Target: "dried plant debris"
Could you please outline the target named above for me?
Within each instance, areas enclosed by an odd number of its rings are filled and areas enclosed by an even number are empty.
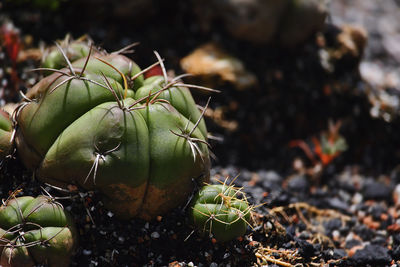
[[[224,82],[230,83],[239,90],[249,89],[256,86],[258,82],[256,76],[245,69],[245,67],[241,61],[221,49],[220,47],[213,43],[208,43],[197,48],[190,54],[185,57],[181,60],[181,66],[184,71],[192,75],[206,85],[206,86],[215,87]]]

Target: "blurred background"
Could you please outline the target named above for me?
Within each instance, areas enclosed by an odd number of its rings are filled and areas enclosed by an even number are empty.
[[[147,66],[156,61],[152,50],[157,50],[166,60],[166,68],[177,75],[186,72],[194,75],[186,81],[219,89],[222,93],[212,95],[211,107],[206,113],[216,164],[223,166],[234,165],[252,170],[273,168],[287,174],[299,168],[315,167],[316,162],[326,171],[333,173],[347,165],[361,166],[367,172],[389,172],[398,164],[400,157],[398,130],[400,75],[400,22],[399,0],[377,1],[369,0],[347,1],[263,1],[251,0],[165,1],[149,0],[123,1],[89,0],[85,1],[63,0],[6,0],[1,3],[1,27],[2,53],[10,55],[7,60],[3,54],[3,66],[24,70],[40,63],[41,53],[55,41],[64,39],[67,34],[76,39],[86,35],[108,51],[114,51],[134,42],[140,42],[131,56],[140,66]],[[10,89],[24,91],[36,82],[34,75],[21,72],[17,75],[9,70],[4,72],[1,90],[4,102],[17,101],[19,96]],[[205,104],[208,95],[193,91],[201,106]],[[320,146],[322,152],[316,152]]]

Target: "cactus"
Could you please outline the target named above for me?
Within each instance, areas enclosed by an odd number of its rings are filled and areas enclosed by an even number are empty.
[[[28,267],[40,264],[45,264],[51,267],[56,266],[58,267],[69,266],[70,258],[73,253],[77,243],[76,236],[76,230],[69,214],[65,211],[60,203],[56,202],[54,198],[43,195],[36,197],[25,196],[16,198],[14,194],[8,198],[0,208],[0,237],[1,250],[0,265],[5,267],[12,266]]]
[[[4,112],[5,111],[0,110],[0,160],[2,160],[11,153],[12,145],[12,124],[9,117],[8,113]]]
[[[92,41],[86,35],[76,40],[71,39],[70,35],[66,35],[66,37],[62,40],[60,46],[57,42],[56,45],[49,48],[45,50],[42,59],[42,66],[45,68],[60,69],[66,66],[66,62],[64,59],[63,54],[59,48],[60,47],[65,50],[64,54],[65,53],[70,61],[74,61],[85,57],[89,54],[90,48]],[[48,75],[52,72],[47,72]]]
[[[239,188],[223,183],[224,184],[212,185],[205,185],[197,194],[193,199],[190,217],[193,223],[199,230],[203,234],[208,232],[210,235],[214,236],[217,241],[224,242],[229,241],[245,234],[247,226],[249,225],[251,213],[253,208],[248,202],[243,192]]]
[[[71,63],[65,53],[61,50],[68,67],[60,70],[45,68],[39,69],[54,72],[42,80],[27,92],[26,99],[15,112],[15,119],[17,123],[16,142],[18,153],[26,166],[35,171],[40,180],[60,186],[74,183],[87,190],[98,190],[104,197],[104,202],[108,208],[122,218],[138,217],[148,219],[162,214],[183,203],[194,187],[196,181],[201,182],[208,180],[210,164],[206,132],[203,115],[197,108],[187,86],[197,87],[193,85],[185,85],[177,79],[169,79],[166,75],[155,83],[154,79],[145,81],[139,67],[130,59],[117,53],[89,53],[87,57]],[[158,60],[154,65],[161,64],[166,74],[161,58],[156,53]]]

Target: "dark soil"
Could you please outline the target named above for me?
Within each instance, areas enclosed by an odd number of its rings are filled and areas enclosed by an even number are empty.
[[[141,66],[147,66],[155,61],[152,50],[157,50],[166,60],[167,68],[181,74],[179,61],[204,42],[214,41],[243,62],[247,69],[255,74],[259,81],[258,87],[239,92],[230,84],[219,85],[220,94],[212,95],[211,109],[224,108],[225,120],[238,122],[236,131],[224,128],[210,118],[207,119],[208,131],[224,141],[213,141],[212,150],[216,157],[211,171],[212,177],[222,180],[239,176],[235,183],[248,193],[250,202],[257,206],[252,227],[244,237],[227,243],[217,243],[214,239],[201,236],[191,228],[186,215],[188,209],[183,206],[152,222],[137,220],[121,221],[104,208],[96,192],[67,193],[71,198],[62,202],[75,218],[80,233],[80,244],[73,261],[72,266],[291,266],[400,266],[400,170],[397,166],[400,160],[399,118],[395,112],[389,120],[372,116],[368,92],[374,87],[359,72],[359,58],[337,61],[334,72],[326,72],[319,55],[321,48],[315,35],[299,47],[290,49],[270,45],[258,46],[232,39],[217,23],[211,32],[203,32],[197,22],[189,1],[154,1],[151,10],[146,9],[131,16],[117,16],[113,11],[116,5],[106,1],[61,1],[58,9],[53,10],[8,2],[2,5],[1,19],[9,18],[20,31],[21,38],[33,37],[29,47],[38,47],[40,41],[49,44],[70,32],[75,38],[86,33],[110,52],[136,41],[141,43],[131,57]],[[326,130],[330,119],[342,121],[341,133],[350,147],[319,171],[301,149],[290,147],[289,143],[294,140],[303,140],[311,145],[312,137]],[[36,181],[15,156],[2,163],[0,192],[3,199],[17,188],[22,188],[25,195],[38,195],[43,185],[51,194],[66,196],[62,192]],[[367,23],[366,30],[372,31],[366,51],[366,60],[387,66],[385,71],[398,71],[400,64],[381,44],[386,33]],[[17,71],[20,79],[18,85],[6,74],[3,101],[18,101],[17,89],[24,91],[38,78],[33,74],[23,74],[25,70],[38,66],[36,61],[28,60],[18,64]],[[322,35],[326,41],[326,47],[334,49],[339,26],[334,24],[347,18],[340,13],[346,1],[338,1],[332,7],[332,14]],[[372,1],[355,1],[351,5],[353,15],[382,17],[400,13],[392,9],[375,9],[367,13],[363,7]],[[204,105],[208,96],[194,93],[200,105]],[[0,68],[7,69],[13,64],[4,58],[0,63]],[[400,87],[378,89],[391,91],[396,96]],[[391,5],[400,9],[398,1],[387,1]]]

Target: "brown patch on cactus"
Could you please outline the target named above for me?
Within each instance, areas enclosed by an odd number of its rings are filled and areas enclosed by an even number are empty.
[[[22,160],[24,161],[27,168],[34,169],[39,165],[42,159],[42,156],[32,147],[24,140],[26,140],[23,136],[23,135],[22,131],[18,130],[16,133],[15,137],[15,141],[16,145],[18,148],[18,153]]]
[[[171,185],[166,189],[161,189],[155,186],[151,185],[148,186],[145,199],[139,213],[138,212],[138,217],[146,220],[150,220],[154,218],[158,215],[164,214],[170,210],[178,205],[183,203],[187,198],[192,189],[192,184],[185,184],[185,185],[181,182]]]
[[[118,184],[113,184],[109,185],[110,190],[107,193],[108,197],[111,198],[111,201],[107,201],[107,208],[108,208],[117,214],[118,217],[123,218],[130,218],[136,216],[143,202],[143,199],[146,193],[147,183],[145,183],[139,186],[133,187],[129,186],[125,184],[120,183]]]
[[[147,190],[142,206],[137,216],[145,220],[150,220],[154,218],[158,215],[164,214],[173,208],[178,206],[182,204],[186,201],[193,190],[196,183],[201,184],[209,181],[209,174],[203,174],[194,180],[177,181],[170,183],[167,188],[160,188],[156,186],[149,184]]]
[[[40,96],[44,94],[49,87],[61,77],[62,77],[62,74],[56,72],[41,80],[33,87],[26,93],[26,97],[30,99],[36,99],[40,98]]]

